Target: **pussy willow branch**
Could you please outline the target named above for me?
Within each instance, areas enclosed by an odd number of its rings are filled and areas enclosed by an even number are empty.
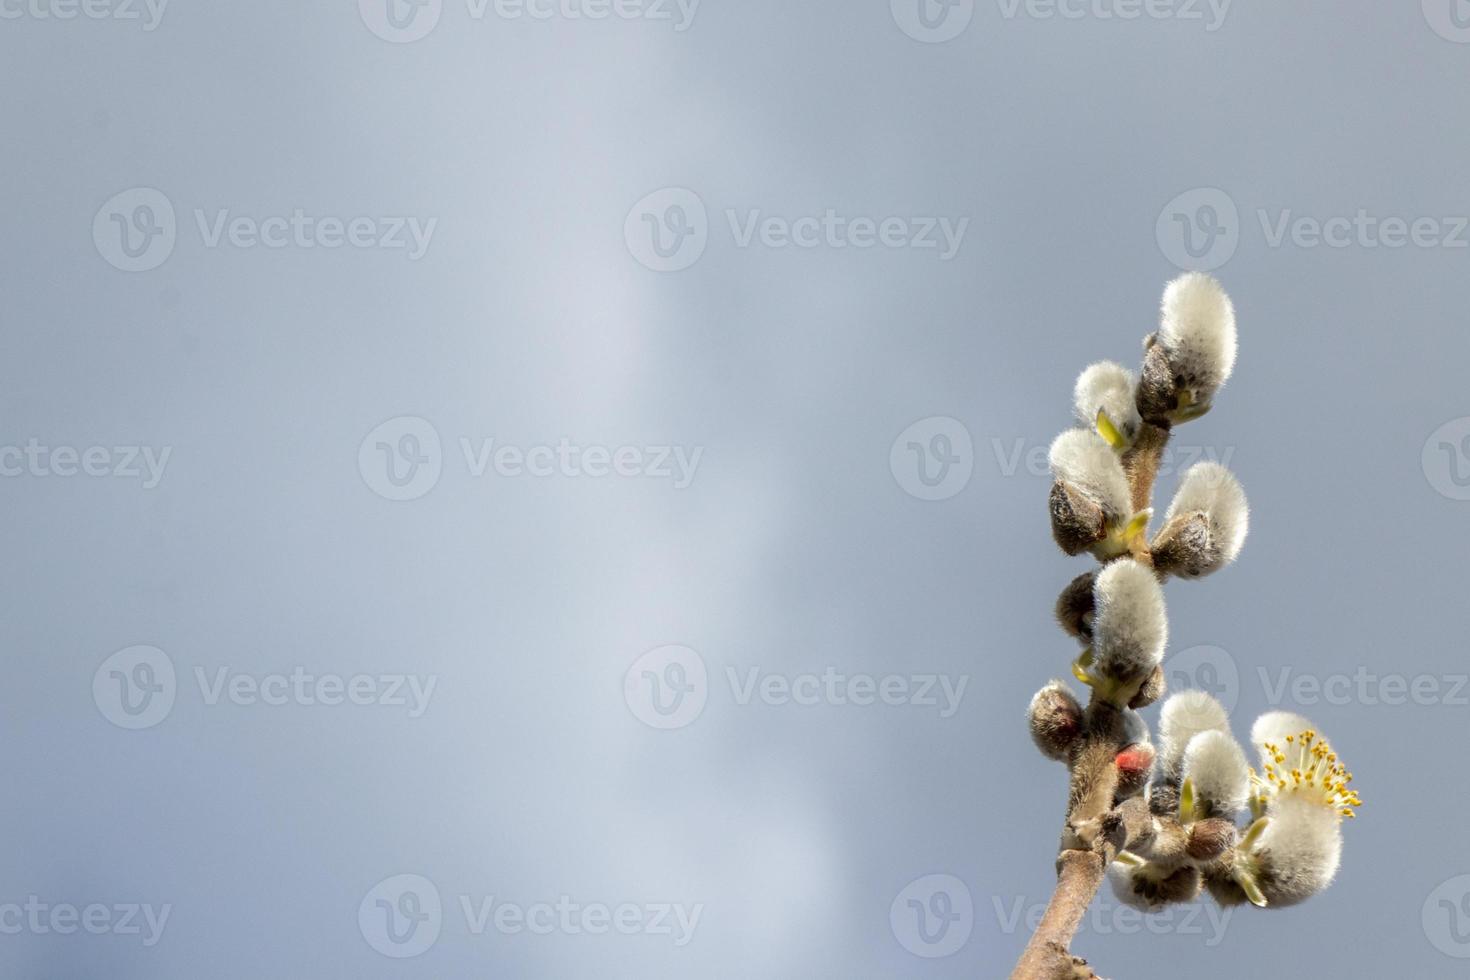
[[[1116,756],[1126,746],[1122,710],[1093,692],[1084,716],[1085,739],[1069,761],[1070,786],[1067,812],[1057,864],[1058,882],[1044,915],[1011,975],[1012,980],[1085,980],[1096,976],[1084,961],[1069,954],[1070,944],[1117,851],[1131,847],[1151,835],[1154,821],[1140,796],[1113,808],[1118,776]],[[1122,462],[1128,479],[1135,512],[1150,506],[1155,479],[1170,430],[1146,422]],[[1145,535],[1139,535],[1130,546],[1132,558],[1146,565],[1153,564]]]

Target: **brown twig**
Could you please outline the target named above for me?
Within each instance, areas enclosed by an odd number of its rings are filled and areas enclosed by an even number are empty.
[[[1135,512],[1151,506],[1152,493],[1160,463],[1170,436],[1170,430],[1144,421],[1133,444],[1122,458],[1122,463],[1129,482],[1132,498],[1132,505]]]
[[[1065,847],[1057,859],[1058,882],[1044,915],[1012,975],[1013,980],[1061,980],[1076,976],[1076,960],[1067,949],[1104,877],[1106,869],[1120,850],[1133,846],[1151,835],[1153,820],[1142,798],[1133,798],[1090,823],[1080,826],[1069,825],[1068,834],[1076,846]],[[1090,970],[1082,976],[1093,976]]]
[[[1133,798],[1114,808],[1118,776],[1115,756],[1126,746],[1122,710],[1094,692],[1083,717],[1086,734],[1069,759],[1070,781],[1068,807],[1057,865],[1057,884],[1041,921],[1033,933],[1012,974],[1010,980],[1072,980],[1096,976],[1088,966],[1069,952],[1070,944],[1116,853],[1150,837],[1155,821],[1141,798]],[[1136,512],[1149,506],[1159,465],[1170,434],[1168,429],[1146,423],[1122,461]],[[1151,565],[1146,535],[1140,535],[1131,547],[1131,557]]]

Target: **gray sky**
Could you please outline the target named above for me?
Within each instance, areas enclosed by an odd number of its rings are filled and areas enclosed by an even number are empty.
[[[1066,780],[1025,736],[1026,700],[1076,653],[1049,618],[1056,593],[1087,565],[1057,552],[1046,529],[1044,446],[1068,422],[1072,378],[1090,360],[1137,361],[1164,283],[1184,266],[1214,269],[1239,309],[1241,359],[1211,415],[1180,430],[1156,505],[1193,458],[1226,461],[1250,494],[1253,527],[1240,562],[1208,581],[1168,585],[1173,680],[1212,687],[1232,706],[1237,735],[1273,706],[1306,713],[1334,740],[1365,800],[1331,890],[1289,911],[1185,909],[1144,921],[1103,892],[1074,947],[1110,976],[1453,976],[1470,956],[1470,861],[1461,840],[1469,692],[1462,576],[1470,535],[1466,127],[1470,10],[1443,3],[1227,4],[1188,0],[685,2],[575,0],[189,4],[0,0],[0,123],[9,140],[0,247],[0,493],[8,530],[0,723],[11,791],[0,818],[0,973],[24,978],[990,977],[1007,973],[1049,893]],[[942,454],[920,476],[909,442]]]

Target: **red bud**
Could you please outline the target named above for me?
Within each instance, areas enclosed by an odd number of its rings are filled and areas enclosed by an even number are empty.
[[[1118,768],[1118,787],[1116,793],[1117,799],[1125,799],[1134,796],[1143,791],[1150,777],[1155,757],[1155,751],[1152,745],[1147,743],[1135,743],[1126,747],[1115,756],[1115,762]]]

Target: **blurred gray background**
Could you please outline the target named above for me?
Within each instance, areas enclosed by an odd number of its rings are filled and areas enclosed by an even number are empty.
[[[1007,974],[1050,892],[1066,777],[1029,745],[1025,702],[1077,652],[1049,619],[1056,592],[1087,566],[1051,545],[1039,453],[1068,422],[1072,378],[1092,359],[1137,360],[1164,284],[1184,266],[1214,269],[1239,307],[1241,360],[1211,415],[1180,430],[1173,470],[1210,453],[1240,474],[1255,510],[1241,562],[1208,581],[1169,585],[1172,681],[1210,686],[1233,704],[1237,735],[1271,706],[1308,713],[1354,769],[1365,802],[1331,890],[1290,911],[1184,909],[1145,921],[1102,892],[1074,947],[1114,977],[1462,976],[1470,949],[1464,564],[1470,535],[1466,129],[1470,4],[1438,3],[983,2],[718,0],[545,6],[458,0],[224,4],[2,0],[0,25],[6,175],[0,194],[0,502],[5,518],[0,885],[0,974],[24,978],[995,977]],[[553,456],[561,443],[605,449],[602,477]],[[701,455],[690,480],[662,474],[658,446]],[[402,705],[408,678],[434,685],[426,704]],[[944,451],[924,476],[907,442]],[[337,684],[282,693],[293,672]],[[433,230],[421,250],[398,224]]]

